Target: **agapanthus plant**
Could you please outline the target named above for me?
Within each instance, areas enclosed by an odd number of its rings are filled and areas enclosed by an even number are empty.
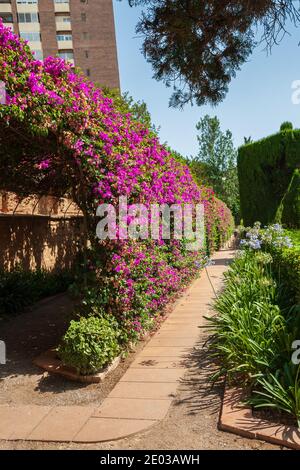
[[[293,245],[291,240],[289,236],[285,235],[285,232],[283,228],[280,224],[273,224],[262,228],[260,222],[256,222],[253,227],[243,228],[242,230],[245,234],[245,238],[242,238],[240,242],[240,247],[244,249],[256,250],[260,250],[264,248],[291,248]]]

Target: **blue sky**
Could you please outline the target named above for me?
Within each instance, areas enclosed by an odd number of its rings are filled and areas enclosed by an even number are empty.
[[[162,82],[154,81],[151,65],[147,63],[144,57],[140,51],[142,40],[135,35],[135,28],[139,15],[139,8],[129,8],[127,0],[120,1],[114,0],[115,17],[121,85],[122,91],[128,91],[137,100],[144,100],[147,104],[155,124],[161,126],[160,137],[163,142],[167,141],[171,147],[187,156],[197,154],[196,124],[200,118],[206,114],[217,115],[220,119],[222,128],[232,130],[234,141],[237,146],[243,143],[243,136],[250,136],[255,140],[276,132],[279,128],[281,123],[286,120],[292,121],[295,127],[300,127],[300,105],[292,104],[291,96],[292,92],[291,85],[294,80],[300,80],[300,48],[298,44],[300,37],[299,30],[291,29],[292,35],[285,37],[280,45],[274,48],[271,55],[267,55],[262,46],[257,49],[231,83],[228,95],[222,103],[216,107],[208,107],[186,106],[183,111],[167,107],[171,91]]]

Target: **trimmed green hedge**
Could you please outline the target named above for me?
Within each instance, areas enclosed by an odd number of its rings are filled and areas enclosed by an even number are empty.
[[[284,223],[288,227],[300,227],[300,173],[298,169],[300,165],[300,130],[285,130],[254,143],[247,144],[239,148],[238,159],[238,166],[241,206],[241,213],[245,225],[251,225],[258,220],[264,224],[271,223],[275,221]]]
[[[285,195],[284,196],[278,212],[279,218],[283,224],[289,227],[300,227],[300,170],[296,169],[291,180],[291,182]]]
[[[277,273],[278,279],[282,282],[289,293],[291,300],[296,304],[300,304],[300,231],[291,231],[286,233],[291,237],[294,247],[289,249],[282,249],[274,250],[272,254],[274,261],[274,269]]]

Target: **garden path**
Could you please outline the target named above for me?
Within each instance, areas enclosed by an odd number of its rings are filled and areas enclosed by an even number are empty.
[[[100,405],[76,406],[0,405],[0,440],[16,440],[56,442],[74,442],[87,443],[111,441],[138,433],[156,425],[166,417],[172,402],[176,396],[177,390],[187,370],[200,333],[198,328],[204,325],[204,317],[208,312],[216,292],[221,289],[224,272],[233,256],[233,250],[221,250],[213,256],[215,263],[202,272],[200,277],[193,283],[158,331],[145,346],[120,380]]]

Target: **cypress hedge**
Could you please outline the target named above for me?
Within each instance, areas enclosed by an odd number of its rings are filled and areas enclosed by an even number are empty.
[[[256,142],[247,144],[239,148],[238,157],[238,168],[242,217],[245,225],[252,225],[256,220],[265,224],[280,222],[289,227],[300,227],[300,130],[287,129]]]

